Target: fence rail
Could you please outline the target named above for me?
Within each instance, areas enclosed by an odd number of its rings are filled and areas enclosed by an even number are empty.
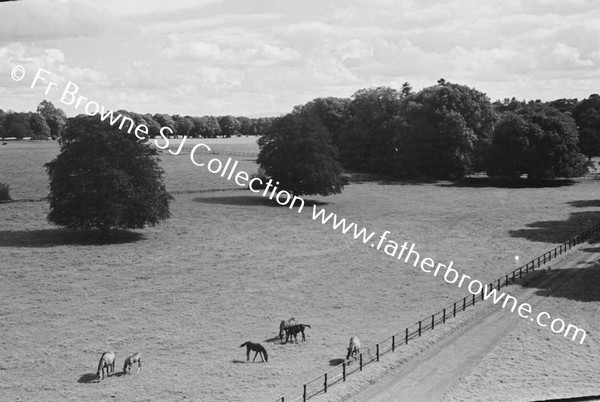
[[[294,389],[277,400],[283,402],[306,400],[323,393],[327,392],[328,388],[337,383],[345,381],[348,376],[362,370],[368,364],[378,361],[382,355],[393,351],[400,346],[405,345],[411,340],[422,336],[425,331],[432,330],[439,325],[444,323],[469,307],[485,299],[483,290],[479,295],[469,295],[448,305],[441,310],[427,317],[408,327],[404,330],[368,348],[362,349],[360,355],[354,362],[346,361],[323,374]],[[514,283],[520,278],[576,246],[600,234],[600,224],[597,224],[564,243],[506,274],[502,277],[483,286],[499,289]]]

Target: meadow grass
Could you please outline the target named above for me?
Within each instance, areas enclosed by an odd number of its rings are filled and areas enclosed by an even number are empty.
[[[444,263],[454,260],[455,268],[486,283],[515,268],[515,254],[523,263],[564,241],[599,220],[598,181],[582,180],[558,188],[529,188],[465,187],[446,182],[427,183],[369,182],[348,185],[342,194],[328,197],[307,197],[307,207],[301,214],[266,202],[264,198],[190,163],[189,155],[161,155],[168,190],[175,193],[170,220],[109,244],[91,242],[46,223],[47,202],[17,202],[0,204],[0,294],[4,296],[3,333],[5,356],[0,363],[1,390],[9,398],[92,400],[102,398],[225,400],[274,400],[290,389],[329,369],[331,362],[344,357],[349,336],[359,336],[364,347],[371,346],[467,294],[460,289],[345,236],[311,219],[311,201],[374,232],[392,231],[388,238],[415,243],[420,254]],[[54,143],[34,143],[2,149],[0,182],[10,183],[13,198],[43,198],[47,193],[47,177],[42,166],[59,151]],[[129,354],[140,350],[146,359],[140,376],[108,378],[99,387],[86,384],[103,351],[110,349],[117,353],[117,370]],[[276,338],[280,320],[292,317],[311,326],[305,343],[280,345]],[[269,352],[268,364],[245,364],[245,350],[238,346],[246,341],[261,342]],[[257,151],[257,145],[233,138],[219,143],[222,149]],[[252,174],[258,166],[249,158],[232,157],[240,161],[240,168]],[[225,161],[227,155],[211,155]]]

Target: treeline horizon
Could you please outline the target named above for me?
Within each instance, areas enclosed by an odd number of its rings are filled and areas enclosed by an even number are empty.
[[[295,172],[285,169],[280,160],[289,161],[294,158],[293,151],[283,145],[293,141],[298,149],[324,149],[311,160],[299,158],[295,163],[299,166],[317,163],[333,167],[331,158],[340,163],[342,168],[354,171],[382,174],[401,179],[458,179],[470,174],[484,172],[489,176],[516,178],[526,175],[530,179],[546,179],[578,177],[588,171],[592,157],[600,156],[600,95],[594,94],[583,100],[563,98],[547,102],[538,100],[522,101],[507,98],[491,102],[487,95],[473,88],[440,79],[436,85],[414,92],[409,83],[404,83],[400,90],[388,87],[374,87],[357,91],[349,98],[317,98],[303,105],[296,106],[292,112],[275,120],[259,142],[262,146],[259,161],[264,171],[283,182]],[[337,184],[332,184],[324,191],[337,191]]]
[[[506,99],[491,102],[487,95],[473,88],[440,79],[436,85],[414,92],[408,82],[399,90],[388,87],[374,87],[358,90],[350,98],[321,97],[297,106],[289,113],[279,117],[207,116],[200,117],[162,114],[142,114],[121,110],[114,112],[130,118],[136,125],[147,125],[149,138],[159,137],[162,126],[168,128],[166,137],[215,138],[219,137],[276,135],[283,125],[277,123],[290,116],[302,122],[302,129],[319,136],[319,146],[331,147],[331,153],[344,169],[388,175],[399,178],[459,178],[472,173],[484,172],[492,176],[517,177],[525,173],[529,178],[575,177],[584,174],[592,157],[600,156],[600,95],[592,94],[587,99],[563,98],[551,101]],[[42,139],[59,138],[70,118],[48,101],[43,99],[35,112],[5,112],[0,109],[0,139],[8,137]]]

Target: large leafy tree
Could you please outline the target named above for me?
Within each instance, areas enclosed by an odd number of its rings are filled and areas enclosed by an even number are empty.
[[[495,130],[488,163],[488,174],[494,176],[517,177],[525,173],[529,179],[535,179],[563,177],[575,177],[585,173],[585,160],[578,147],[578,132],[573,118],[553,107],[539,103],[531,103],[515,112],[507,113],[502,117]]]
[[[36,133],[31,129],[29,115],[28,113],[8,113],[5,118],[3,124],[6,135],[10,137],[14,137],[20,140],[26,137],[33,137]]]
[[[377,173],[392,174],[396,173],[396,158],[395,127],[400,116],[402,93],[388,87],[377,87],[357,91],[348,105],[348,116],[346,124],[337,137],[342,161],[345,167],[356,170]],[[333,103],[329,102],[329,111],[344,110],[340,107],[332,108]],[[336,113],[329,112],[328,115],[335,117]]]
[[[234,116],[228,115],[224,116],[218,117],[218,123],[220,127],[221,131],[221,135],[228,138],[234,136],[238,135],[241,127],[240,123]]]
[[[51,136],[51,130],[44,116],[38,113],[31,113],[29,117],[29,121],[30,127],[34,134],[34,138],[46,139]]]
[[[318,117],[311,113],[299,109],[282,117],[275,119],[270,127],[258,141],[260,151],[257,161],[266,175],[275,181],[279,181],[278,188],[286,190],[296,195],[311,194],[319,194],[325,196],[342,192],[343,186],[340,176],[342,172],[341,164],[336,160],[337,150],[332,142],[331,135]]]
[[[50,177],[50,210],[47,220],[59,225],[75,229],[90,229],[97,228],[105,232],[115,228],[128,229],[137,229],[149,225],[154,225],[170,217],[169,204],[172,198],[166,191],[156,150],[134,135],[91,116],[80,115],[70,120],[63,135],[59,141],[61,149],[59,155],[45,166]]]
[[[59,138],[62,134],[67,122],[67,118],[65,114],[61,109],[54,106],[52,102],[44,100],[37,106],[37,112],[42,115],[45,119],[48,126],[50,130],[50,135],[55,139]]]
[[[410,151],[418,154],[419,171],[428,176],[439,178],[449,178],[460,177],[471,172],[484,170],[484,163],[491,140],[495,118],[495,114],[489,99],[485,94],[467,86],[447,82],[441,79],[436,86],[426,88],[407,98],[402,114],[406,121],[406,136],[416,148]]]
[[[573,115],[579,128],[579,145],[582,153],[584,153],[590,159],[595,156],[600,156],[600,95],[594,94],[587,99],[582,100],[573,110]]]

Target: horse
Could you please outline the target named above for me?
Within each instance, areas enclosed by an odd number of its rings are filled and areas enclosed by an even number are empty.
[[[280,326],[279,333],[279,337],[282,344],[283,342],[283,337],[286,330],[286,328],[296,325],[297,325],[295,318],[291,318],[287,321],[283,320],[281,321]],[[287,338],[286,341],[287,343]]]
[[[142,370],[141,357],[141,353],[138,352],[126,358],[124,363],[123,370],[123,374],[131,374],[131,369],[132,365],[136,363],[138,364],[138,368],[136,373],[138,373]]]
[[[311,328],[310,325],[306,324],[296,324],[285,329],[286,333],[286,344],[292,335],[296,341],[297,343],[297,334],[300,333],[302,334],[302,341],[305,341],[305,335],[304,331],[306,327]]]
[[[104,377],[104,370],[106,367],[106,372],[107,372],[106,376],[108,376],[111,372],[114,373],[115,357],[115,353],[111,351],[103,353],[99,362],[97,371],[97,375],[98,381],[102,380]]]
[[[242,347],[246,346],[247,350],[247,361],[249,361],[250,351],[256,351],[253,361],[254,362],[259,353],[261,357],[261,361],[266,362],[268,362],[268,357],[266,349],[261,345],[257,343],[255,343],[248,341],[239,346]],[[264,356],[264,361],[263,358],[263,354]]]
[[[349,345],[347,351],[347,355],[346,359],[349,359],[352,355],[355,359],[357,357],[356,356],[360,354],[360,342],[358,338],[359,337],[352,337],[351,336]]]

